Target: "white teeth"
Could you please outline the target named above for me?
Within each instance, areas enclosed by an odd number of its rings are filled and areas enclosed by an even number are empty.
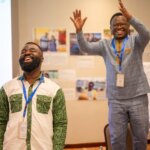
[[[120,34],[125,33],[121,30],[118,30],[117,33]]]
[[[27,56],[27,58],[26,56],[24,60],[27,61],[31,61],[31,58]]]

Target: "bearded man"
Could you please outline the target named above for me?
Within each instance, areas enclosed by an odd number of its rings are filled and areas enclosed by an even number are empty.
[[[26,43],[21,51],[21,54],[19,60],[20,65],[23,71],[23,75],[15,78],[3,85],[0,91],[0,150],[63,150],[65,142],[67,126],[67,118],[65,100],[63,92],[61,88],[55,83],[49,79],[45,77],[41,71],[41,65],[43,61],[43,54],[40,46],[32,42]]]

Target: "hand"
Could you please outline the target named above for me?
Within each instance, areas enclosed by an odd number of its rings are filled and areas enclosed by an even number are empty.
[[[122,13],[127,19],[129,21],[132,17],[132,16],[127,10],[121,0],[118,0],[120,8],[119,6],[119,9]]]
[[[75,10],[73,13],[73,19],[71,16],[70,18],[72,22],[73,22],[76,29],[76,32],[81,32],[82,30],[82,28],[87,18],[86,16],[83,20],[81,17],[81,10]]]

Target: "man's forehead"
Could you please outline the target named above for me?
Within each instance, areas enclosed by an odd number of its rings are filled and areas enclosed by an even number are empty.
[[[113,20],[114,21],[122,20],[127,21],[126,17],[119,15],[121,16],[115,16]]]
[[[25,44],[24,47],[24,49],[29,49],[34,48],[35,49],[39,49],[39,47],[37,45],[33,44]]]

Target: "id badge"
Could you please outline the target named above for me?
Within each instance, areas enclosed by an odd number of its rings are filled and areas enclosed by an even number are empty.
[[[18,125],[18,138],[21,139],[26,139],[27,129],[27,123],[23,120],[19,122]]]
[[[116,78],[116,86],[119,87],[124,87],[124,74],[121,73],[117,73]]]

